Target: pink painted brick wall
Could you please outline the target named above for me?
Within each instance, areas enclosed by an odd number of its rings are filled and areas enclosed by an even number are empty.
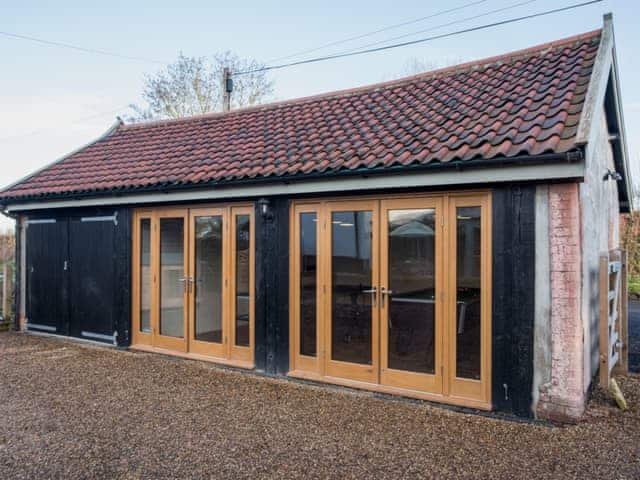
[[[538,417],[561,421],[577,421],[583,413],[585,404],[583,384],[583,328],[581,316],[581,237],[579,193],[579,184],[560,184],[549,186],[549,232],[551,299],[551,382],[541,386],[540,401],[538,405]]]

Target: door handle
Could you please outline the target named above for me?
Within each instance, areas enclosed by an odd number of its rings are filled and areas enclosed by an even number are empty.
[[[362,290],[362,293],[370,293],[372,296],[372,303],[373,307],[376,307],[377,305],[377,287],[372,287],[374,288]]]
[[[381,307],[384,307],[385,299],[385,295],[389,296],[393,294],[393,291],[389,290],[388,291],[385,287],[381,287],[381,300],[380,298]]]
[[[183,291],[186,292],[188,287],[188,277],[180,277],[179,279],[178,277],[178,282],[182,284],[183,286]]]

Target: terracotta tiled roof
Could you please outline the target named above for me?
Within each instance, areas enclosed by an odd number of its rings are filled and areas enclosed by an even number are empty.
[[[275,178],[334,173],[346,169],[369,169],[422,164],[566,152],[576,148],[575,136],[600,39],[600,30],[505,55],[372,86],[234,111],[176,120],[119,126],[109,135],[0,193],[0,199],[59,194],[97,193],[192,184],[217,184],[260,177]]]

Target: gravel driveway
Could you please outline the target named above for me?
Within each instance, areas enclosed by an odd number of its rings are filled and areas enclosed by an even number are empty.
[[[312,478],[638,478],[640,474],[640,375],[620,379],[632,409],[621,414],[596,390],[585,421],[578,426],[557,427],[501,420],[457,412],[423,403],[379,398],[371,394],[277,380],[221,369],[208,364],[83,345],[68,341],[8,333],[0,333],[0,479],[41,478]]]

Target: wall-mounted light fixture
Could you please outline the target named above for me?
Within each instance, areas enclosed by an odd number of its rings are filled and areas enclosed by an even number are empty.
[[[616,170],[608,169],[603,178],[603,181],[606,181],[610,179],[617,181],[621,181],[623,179],[619,172],[614,171]]]
[[[262,198],[260,199],[259,199],[257,203],[259,208],[259,211],[263,218],[268,218],[270,213],[270,202],[268,199]]]

